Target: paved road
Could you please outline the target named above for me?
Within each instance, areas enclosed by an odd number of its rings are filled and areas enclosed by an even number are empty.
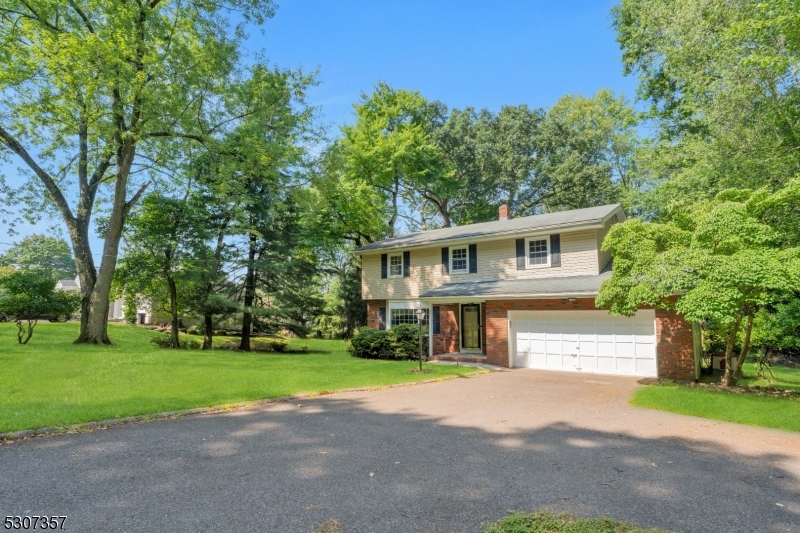
[[[81,434],[35,439],[0,446],[0,514],[68,514],[65,531],[253,531],[300,532],[328,531],[359,532],[478,532],[483,521],[498,519],[511,509],[545,508],[588,516],[604,515],[683,532],[800,532],[800,434],[749,427],[635,408],[625,402],[638,384],[626,378],[514,370],[468,379],[360,393],[348,393],[227,413],[152,422]]]

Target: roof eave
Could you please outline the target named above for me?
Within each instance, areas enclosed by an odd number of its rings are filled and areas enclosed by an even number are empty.
[[[579,298],[596,297],[599,291],[588,291],[586,292],[545,293],[509,294],[497,294],[446,296],[434,296],[430,297],[420,296],[418,300],[434,303],[439,303],[450,302],[454,300],[459,300],[470,299],[486,301],[493,300],[520,299],[554,299]]]
[[[530,235],[542,234],[554,229],[568,229],[572,230],[603,229],[608,219],[613,215],[622,210],[621,206],[608,215],[602,218],[595,219],[577,224],[560,224],[545,226],[537,228],[530,228],[518,230],[504,231],[476,237],[452,238],[446,238],[418,244],[406,244],[382,247],[366,250],[357,249],[352,252],[355,255],[362,255],[366,253],[379,252],[400,249],[412,249],[438,246],[444,243],[452,244],[473,243],[496,239],[499,237],[505,237],[525,234]]]

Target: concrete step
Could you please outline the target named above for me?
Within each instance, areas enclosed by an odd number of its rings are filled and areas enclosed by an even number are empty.
[[[486,356],[481,354],[463,353],[451,353],[449,354],[440,354],[429,357],[429,361],[440,361],[461,362],[482,363],[486,361]]]

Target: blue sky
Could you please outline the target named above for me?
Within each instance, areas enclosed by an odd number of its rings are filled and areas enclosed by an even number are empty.
[[[561,96],[568,93],[592,94],[605,87],[633,98],[636,80],[623,76],[619,50],[611,23],[610,11],[615,2],[602,0],[516,1],[357,1],[286,0],[280,2],[276,16],[265,24],[264,32],[251,32],[250,45],[253,50],[264,50],[272,63],[285,68],[319,69],[322,84],[311,92],[310,103],[321,106],[325,122],[338,125],[352,118],[352,103],[357,101],[361,92],[369,92],[378,80],[386,81],[395,87],[418,90],[427,98],[444,101],[449,107],[462,108],[468,106],[498,110],[504,104],[527,104],[532,107],[549,107]]]
[[[636,79],[623,76],[620,52],[611,23],[610,10],[616,2],[603,0],[516,1],[432,0],[360,1],[282,0],[274,18],[267,21],[262,30],[252,29],[247,46],[252,55],[263,51],[272,64],[284,68],[319,69],[320,85],[310,90],[309,103],[321,107],[321,121],[331,126],[330,133],[336,135],[338,125],[352,120],[352,106],[363,92],[370,92],[377,81],[385,81],[397,88],[417,90],[427,99],[442,101],[452,108],[476,107],[498,111],[503,104],[527,104],[532,107],[549,107],[563,94],[576,93],[590,95],[605,87],[633,99]],[[15,241],[31,233],[47,233],[48,222],[36,226],[20,225]],[[17,161],[0,169],[14,186]],[[0,227],[0,252],[13,239]],[[100,253],[101,241],[93,238],[93,252]]]

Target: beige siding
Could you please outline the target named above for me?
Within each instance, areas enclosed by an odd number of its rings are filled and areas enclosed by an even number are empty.
[[[598,266],[600,272],[606,266],[611,259],[611,253],[608,251],[602,251],[602,243],[610,228],[616,221],[614,217],[606,222],[605,228],[596,230],[597,236]]]
[[[516,246],[515,237],[477,243],[478,265],[478,272],[474,274],[459,274],[443,275],[441,267],[441,246],[431,248],[411,249],[410,277],[381,279],[381,253],[367,254],[363,255],[362,294],[363,299],[405,299],[416,298],[425,292],[450,281],[477,281],[497,279],[524,279],[598,274],[598,235],[596,230],[586,230],[561,234],[561,267],[547,267],[516,270]]]

